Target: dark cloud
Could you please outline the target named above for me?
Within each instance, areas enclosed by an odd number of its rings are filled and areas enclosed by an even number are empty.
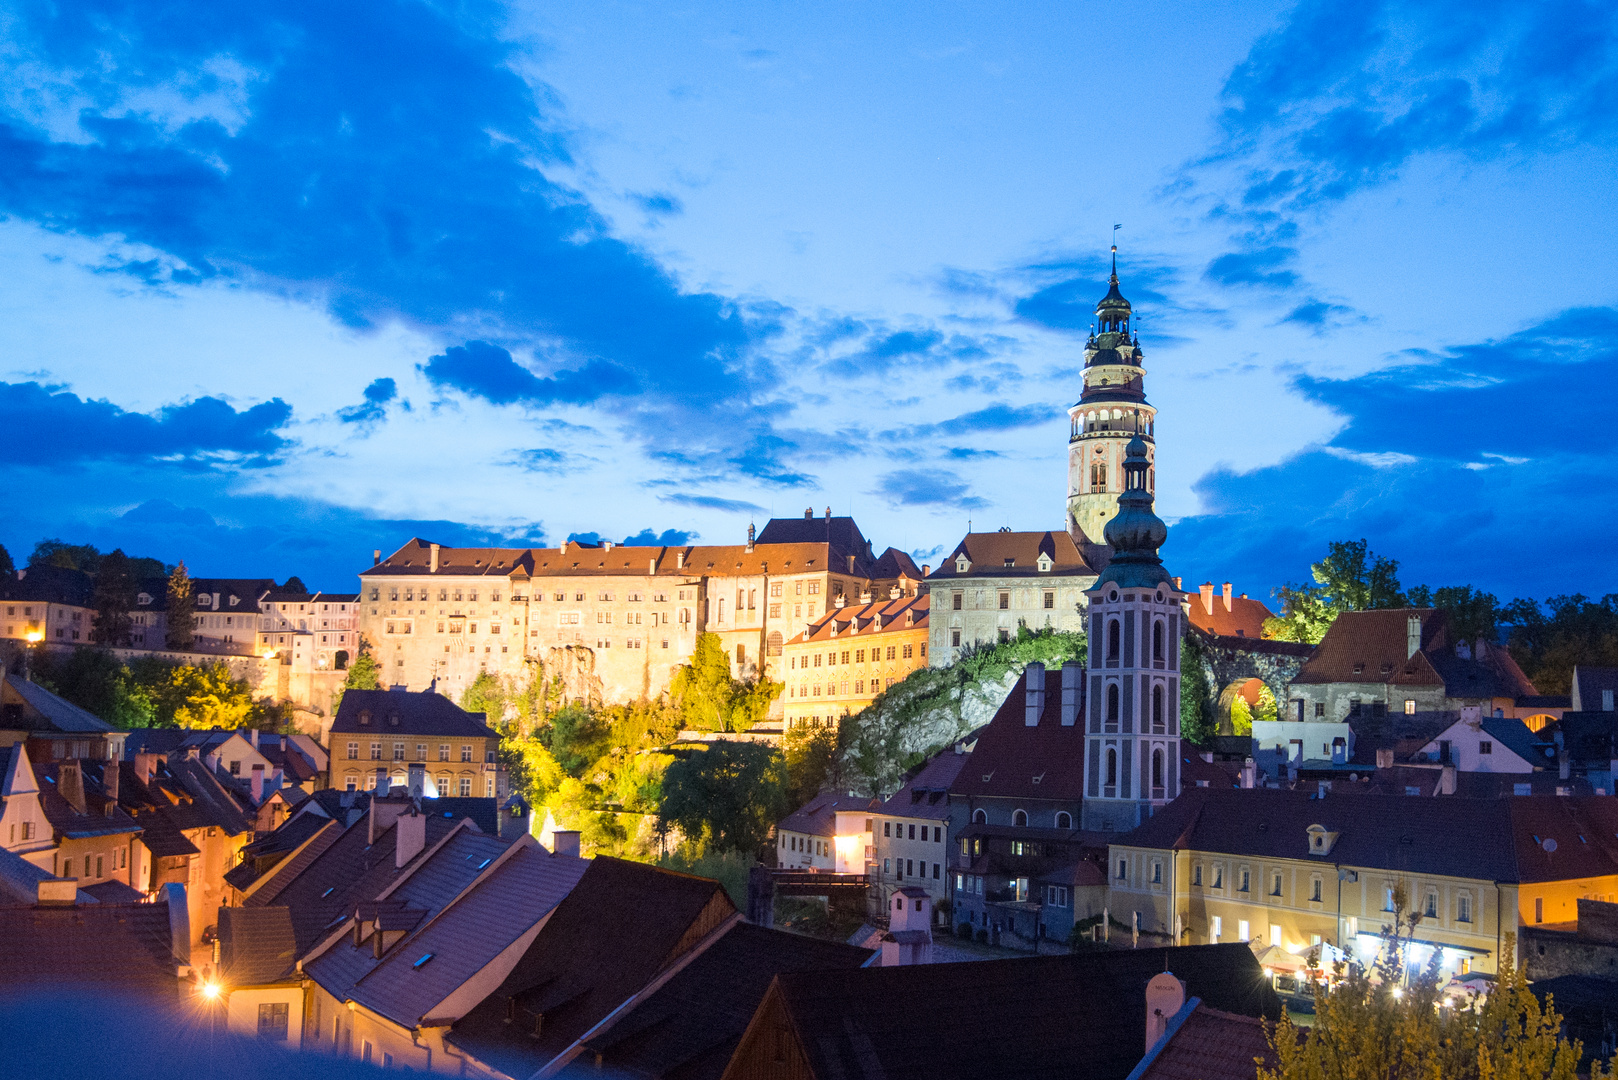
[[[367,386],[363,393],[364,403],[339,410],[337,415],[343,423],[374,423],[384,418],[386,405],[397,397],[397,387],[394,379],[383,377],[375,380]]]
[[[645,194],[631,193],[630,198],[651,218],[675,216],[684,212],[683,202],[674,195],[664,192],[654,192]]]
[[[764,512],[765,508],[751,502],[714,496],[683,494],[657,495],[659,501],[702,509],[710,509],[735,512],[747,511]]]
[[[557,372],[554,376],[540,377],[518,363],[505,348],[475,339],[434,356],[418,369],[435,385],[456,390],[498,404],[542,405],[560,403],[578,404],[593,402],[604,396],[631,394],[636,388],[634,377],[621,367],[606,361],[591,361],[578,370]]]
[[[1251,251],[1227,253],[1214,259],[1205,271],[1205,278],[1215,283],[1228,286],[1256,286],[1278,289],[1287,289],[1299,283],[1299,276],[1285,266],[1297,258],[1298,250],[1289,247],[1274,245]]]
[[[204,397],[162,408],[151,414],[129,412],[106,400],[85,400],[70,392],[29,383],[0,383],[0,418],[6,430],[6,458],[11,464],[52,465],[124,458],[158,461],[168,459],[192,463],[228,460],[239,464],[264,465],[292,444],[277,433],[291,420],[291,406],[278,398],[239,411],[221,397]]]
[[[1223,142],[1203,164],[1235,163],[1244,207],[1292,209],[1341,198],[1393,176],[1413,155],[1454,151],[1477,159],[1543,150],[1609,137],[1618,127],[1618,33],[1610,4],[1600,0],[1476,4],[1453,0],[1399,4],[1372,0],[1303,0],[1278,30],[1260,39],[1231,73],[1224,87]]]
[[[919,425],[883,432],[882,437],[905,440],[929,438],[942,435],[957,436],[981,432],[1010,430],[1044,423],[1060,415],[1062,410],[1048,404],[1034,404],[1014,406],[1004,402],[997,402],[984,408],[937,423]]]
[[[667,529],[659,533],[650,528],[646,528],[633,535],[625,538],[622,542],[625,546],[679,546],[688,544],[698,538],[698,534],[691,531]]]
[[[110,0],[66,6],[26,2],[11,9],[6,35],[45,81],[57,79],[75,104],[80,133],[60,141],[21,118],[0,113],[0,212],[55,229],[92,236],[116,236],[163,253],[125,271],[172,286],[220,278],[303,297],[321,297],[336,317],[361,328],[397,319],[449,337],[469,321],[492,327],[502,341],[555,358],[551,375],[535,375],[448,351],[430,368],[452,385],[512,402],[593,401],[604,393],[639,393],[622,418],[647,440],[676,440],[704,451],[723,447],[740,427],[768,429],[769,419],[748,410],[762,383],[742,358],[762,334],[723,296],[683,291],[670,274],[640,250],[614,237],[583,197],[547,179],[546,168],[570,160],[553,96],[515,72],[497,6],[419,4],[404,0],[173,5],[144,10]],[[180,111],[216,111],[196,119],[128,109],[130,95],[189,98]]]
[[[571,455],[559,450],[548,448],[534,448],[514,452],[508,461],[527,471],[539,473],[559,473],[571,459]]]
[[[1317,336],[1321,336],[1332,330],[1353,323],[1367,321],[1351,307],[1311,298],[1296,306],[1280,320],[1280,324],[1292,324],[1304,327]]]
[[[884,497],[895,506],[938,506],[965,509],[974,509],[987,505],[985,500],[971,495],[969,486],[950,470],[904,469],[885,474],[879,480],[877,489],[871,493]]]

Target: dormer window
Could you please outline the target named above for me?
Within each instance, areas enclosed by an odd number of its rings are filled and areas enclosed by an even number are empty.
[[[369,725],[371,722],[371,713],[367,710],[360,710],[358,717],[358,722],[362,725]]]
[[[1048,572],[1052,569],[1053,561],[1048,555],[1041,553],[1037,562],[1037,569],[1041,572]]]
[[[1308,839],[1308,854],[1312,856],[1325,856],[1330,853],[1340,833],[1327,830],[1322,824],[1311,824],[1306,831]]]
[[[964,555],[957,557],[956,564],[957,572],[963,574],[967,572],[970,566],[970,561]]]
[[[1016,564],[1015,558],[1004,558],[1004,568],[1014,568]]]
[[[398,713],[389,714],[389,720],[390,726],[398,726],[400,722],[400,717]]]
[[[1358,675],[1363,674],[1365,666],[1363,662],[1355,664],[1353,668],[1353,674]]]

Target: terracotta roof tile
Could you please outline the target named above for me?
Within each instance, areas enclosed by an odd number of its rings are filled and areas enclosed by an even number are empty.
[[[965,577],[983,577],[1073,575],[1093,575],[1097,572],[1089,565],[1069,534],[1063,531],[1029,532],[1000,531],[968,534],[928,577],[929,581],[955,579]],[[963,554],[967,556],[971,566],[963,573],[957,571],[957,558]],[[1041,553],[1052,559],[1051,570],[1042,572],[1038,569]]]

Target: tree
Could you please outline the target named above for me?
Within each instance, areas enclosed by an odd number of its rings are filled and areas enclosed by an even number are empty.
[[[288,578],[282,587],[282,589],[288,592],[307,594],[309,591],[299,577],[295,575]]]
[[[1350,969],[1336,986],[1317,996],[1314,1026],[1300,1031],[1285,1013],[1270,1035],[1276,1068],[1258,1067],[1257,1080],[1559,1080],[1575,1080],[1583,1047],[1559,1037],[1561,1019],[1551,1007],[1542,1007],[1512,959],[1514,936],[1508,934],[1495,984],[1480,1005],[1444,999],[1435,957],[1425,972],[1408,978],[1406,965],[1420,914],[1404,915],[1402,890],[1396,890],[1394,923],[1384,929],[1382,949],[1370,970]],[[1590,1080],[1609,1080],[1613,1072],[1594,1062]]]
[[[838,727],[805,727],[800,725],[787,731],[784,741],[784,757],[787,779],[789,804],[795,806],[804,804],[825,788],[841,789],[841,750]]]
[[[1408,604],[1413,607],[1434,607],[1446,613],[1452,638],[1457,641],[1475,642],[1479,638],[1491,643],[1497,639],[1501,611],[1498,599],[1493,595],[1467,585],[1433,588],[1426,586],[1414,586],[1407,595]]]
[[[462,693],[459,706],[469,712],[483,712],[490,724],[501,724],[505,719],[507,694],[500,677],[484,671],[479,673]]]
[[[1596,602],[1580,594],[1553,596],[1542,604],[1530,599],[1516,599],[1502,609],[1500,619],[1509,625],[1507,640],[1509,651],[1541,694],[1569,694],[1574,666],[1609,667],[1618,666],[1618,594],[1609,594]]]
[[[46,666],[35,671],[35,681],[67,700],[119,728],[127,729],[153,726],[155,719],[155,705],[150,691],[138,683],[129,669],[108,651],[81,646],[65,659],[52,662],[46,657],[40,657]]]
[[[705,632],[698,635],[690,661],[677,670],[671,682],[670,695],[687,726],[699,730],[727,732],[748,730],[767,715],[770,705],[784,689],[784,685],[761,677],[753,682],[731,678],[729,659],[718,636]]]
[[[168,580],[166,594],[166,621],[165,644],[168,649],[178,651],[190,651],[194,642],[195,616],[195,597],[192,583],[183,560],[175,567]]]
[[[1195,636],[1188,634],[1182,638],[1180,691],[1181,697],[1181,731],[1185,739],[1198,746],[1208,746],[1217,732],[1217,704],[1203,664],[1201,645]]]
[[[1267,636],[1281,640],[1318,643],[1341,612],[1401,607],[1405,602],[1397,576],[1398,561],[1377,556],[1369,550],[1367,540],[1330,542],[1328,557],[1310,566],[1316,585],[1286,584],[1275,591],[1283,606],[1283,614],[1265,621],[1264,631]]]
[[[11,555],[4,545],[0,545],[0,576],[11,577],[15,575],[15,566]]]
[[[253,700],[251,684],[232,675],[227,664],[222,661],[214,661],[198,666],[186,664],[173,666],[166,684],[159,687],[155,693],[158,722],[180,727],[202,729],[218,727],[230,729],[242,727],[259,718],[261,711]]]
[[[612,728],[609,720],[582,704],[575,703],[565,706],[553,715],[548,733],[548,745],[556,761],[568,775],[580,777],[594,764],[607,754],[611,745]]]
[[[787,812],[785,766],[780,755],[765,745],[719,741],[670,764],[664,774],[658,816],[661,827],[676,826],[691,840],[710,851],[736,851],[752,854],[764,844],[773,823]]]
[[[115,550],[101,558],[96,574],[91,604],[94,610],[90,640],[97,643],[117,647],[131,644],[133,621],[131,614],[137,603],[137,586],[130,569],[129,560],[120,548]]]
[[[58,538],[38,540],[28,560],[28,567],[45,566],[77,570],[92,574],[96,572],[102,558],[100,551],[92,545],[71,545]]]
[[[368,640],[361,636],[358,645],[358,655],[350,665],[343,685],[334,697],[333,704],[334,713],[340,706],[343,692],[349,689],[380,689],[380,668],[371,652]]]

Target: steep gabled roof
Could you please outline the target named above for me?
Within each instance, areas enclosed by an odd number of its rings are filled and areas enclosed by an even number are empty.
[[[1171,1022],[1171,1028],[1151,1055],[1132,1076],[1130,1080],[1254,1080],[1260,1059],[1268,1069],[1275,1069],[1277,1059],[1270,1046],[1265,1026],[1259,1018],[1230,1013],[1188,1002],[1185,1014],[1178,1024]]]
[[[1095,572],[1066,531],[1022,532],[1000,531],[968,534],[928,577],[929,581],[979,577],[1001,577],[1016,576],[1036,578],[1064,575],[1095,576]],[[1042,572],[1038,567],[1041,554],[1051,559],[1051,570]],[[964,553],[970,564],[964,573],[957,570],[957,560]]]
[[[1483,699],[1501,696],[1512,699],[1537,693],[1505,648],[1484,643],[1458,643],[1450,632],[1446,613],[1433,608],[1399,608],[1344,612],[1338,616],[1293,681],[1302,684],[1352,683],[1415,687],[1442,686],[1447,697]],[[1420,620],[1419,648],[1413,655],[1409,651],[1409,620]],[[1469,655],[1458,655],[1458,644]]]
[[[948,820],[950,805],[948,796],[952,785],[964,768],[969,767],[972,755],[965,752],[957,753],[952,745],[935,754],[888,799],[884,802],[879,810],[881,814],[917,819]]]
[[[980,731],[967,767],[962,768],[950,787],[950,795],[961,798],[989,797],[1072,802],[1082,799],[1084,758],[1084,696],[1080,695],[1073,725],[1061,725],[1061,667],[1046,670],[1043,707],[1035,727],[1026,726],[1026,671],[1017,681],[989,724]]]
[[[90,574],[74,569],[42,565],[22,568],[12,574],[0,575],[0,601],[27,603],[32,602],[53,603],[89,608],[94,589],[94,579]]]
[[[0,671],[0,698],[14,696],[24,706],[16,720],[7,720],[4,725],[8,729],[44,733],[77,734],[81,735],[110,733],[117,730],[113,725],[34,683]]]
[[[924,594],[919,596],[905,596],[856,605],[851,604],[831,610],[789,640],[787,644],[798,645],[813,642],[834,641],[857,644],[870,637],[893,632],[927,630],[930,598]]]
[[[376,736],[427,736],[498,739],[498,734],[485,724],[485,714],[467,712],[442,695],[431,691],[419,692],[351,689],[344,693],[331,729],[333,735],[366,734]]]
[[[283,907],[221,907],[218,912],[221,975],[227,984],[235,987],[270,984],[295,976],[296,942],[289,910]]]
[[[1236,1014],[1279,1018],[1280,1004],[1247,944],[1232,943],[984,961],[785,974],[777,978],[760,1012],[777,996],[813,1078],[882,1077],[892,1080],[976,1080],[989,1076],[1014,1080],[1065,1080],[1076,1075],[1092,1080],[1124,1080],[1143,1054],[1146,1028],[1145,986],[1152,976],[1168,970],[1185,982],[1189,993]]]
[[[480,1061],[519,1077],[531,1075],[737,913],[718,882],[598,855],[498,989],[454,1025],[446,1039]],[[534,1017],[544,1017],[536,1038]]]
[[[835,819],[838,812],[870,813],[878,811],[882,805],[877,800],[852,796],[839,796],[834,793],[823,792],[778,822],[777,829],[815,836],[831,837],[835,835]]]
[[[1570,699],[1571,708],[1575,711],[1603,711],[1607,694],[1615,699],[1615,709],[1618,709],[1618,667],[1591,667],[1576,664],[1574,669]]]

